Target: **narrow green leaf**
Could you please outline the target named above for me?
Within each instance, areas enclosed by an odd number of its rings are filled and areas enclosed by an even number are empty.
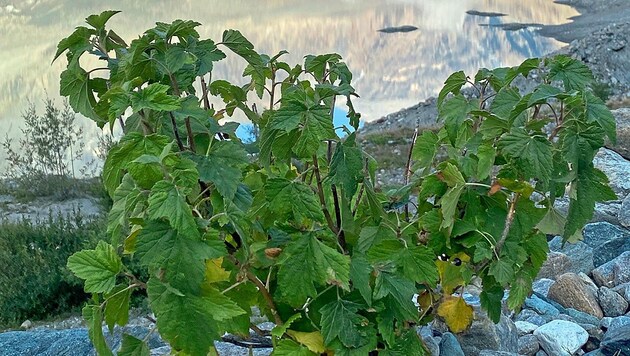
[[[94,250],[84,250],[76,253],[69,257],[67,265],[70,270],[78,277],[85,280],[84,290],[89,293],[105,293],[110,291],[114,288],[117,274],[122,271],[122,263],[120,258],[113,247],[103,241],[99,242]]]

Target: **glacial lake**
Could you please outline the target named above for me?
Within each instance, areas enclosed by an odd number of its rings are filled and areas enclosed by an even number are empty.
[[[354,103],[365,121],[371,121],[436,95],[446,77],[453,71],[463,70],[473,74],[477,68],[516,65],[526,58],[541,55],[562,47],[563,43],[537,35],[536,26],[514,31],[481,25],[508,23],[535,23],[544,25],[565,23],[578,14],[573,8],[555,3],[551,0],[253,0],[183,0],[177,1],[149,0],[0,0],[0,123],[0,141],[6,136],[19,137],[23,111],[34,101],[40,108],[46,93],[60,105],[59,76],[65,64],[65,57],[51,64],[58,42],[72,32],[74,27],[84,24],[84,18],[107,9],[123,10],[107,24],[129,42],[157,21],[168,22],[178,18],[195,20],[203,24],[198,29],[202,37],[219,41],[224,29],[238,29],[254,44],[259,52],[272,55],[286,49],[291,53],[283,58],[291,64],[300,62],[304,55],[337,52],[343,57],[354,75],[353,84],[361,97]],[[226,79],[242,83],[243,62],[231,56],[213,71],[213,79]],[[97,127],[86,119],[79,119],[87,134],[88,158],[97,145]],[[418,30],[402,33],[381,33],[378,29],[404,25],[416,26]],[[503,13],[503,17],[489,17],[466,14],[468,10]],[[0,177],[4,168],[4,152],[0,152]]]

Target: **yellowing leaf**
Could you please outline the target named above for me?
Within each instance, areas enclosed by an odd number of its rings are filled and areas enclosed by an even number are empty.
[[[326,349],[324,345],[323,337],[319,331],[311,332],[302,332],[291,330],[286,331],[290,336],[301,344],[307,347],[311,351],[318,354],[325,353]]]
[[[450,296],[446,296],[438,308],[438,315],[442,317],[452,332],[457,333],[464,331],[471,325],[473,318],[473,308],[465,302],[463,298]]]
[[[228,281],[231,273],[222,268],[223,257],[220,258],[207,260],[205,264],[205,282],[210,284],[224,281]]]

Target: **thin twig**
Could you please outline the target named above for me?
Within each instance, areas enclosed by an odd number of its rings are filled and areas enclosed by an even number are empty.
[[[208,95],[208,90],[207,85],[203,76],[201,76],[201,81],[202,93],[203,97],[204,109],[207,110],[211,107],[210,106]],[[211,78],[211,72],[210,74],[210,80]]]
[[[500,239],[497,243],[494,250],[496,255],[500,255],[501,250],[507,238],[512,224],[514,219],[514,215],[516,210],[516,205],[521,193],[515,193],[511,201],[505,225]]]
[[[410,177],[412,173],[411,171],[412,153],[418,137],[419,129],[417,125],[414,131],[410,147],[405,168],[404,181],[405,187],[409,182]],[[409,206],[406,202],[404,209],[405,217],[405,221],[409,221]]]
[[[276,307],[272,297],[269,293],[265,286],[259,278],[250,271],[247,271],[246,274],[247,278],[256,285],[263,296],[274,318],[276,325],[283,325],[283,322],[279,315]]]
[[[173,127],[173,131],[175,136],[178,147],[180,151],[184,151],[185,149],[184,145],[183,144],[178,130],[176,121],[174,116],[171,111],[169,113],[171,120],[171,122]]]
[[[193,134],[190,122],[190,118],[186,116],[185,121],[185,125],[186,127],[189,144],[189,147],[191,151],[196,152],[195,144],[194,139],[194,134]]]
[[[336,227],[328,210],[325,199],[321,178],[320,172],[316,155],[313,155],[313,164],[314,172],[316,177],[317,191],[323,213],[329,227],[333,232],[335,234],[339,233]]]

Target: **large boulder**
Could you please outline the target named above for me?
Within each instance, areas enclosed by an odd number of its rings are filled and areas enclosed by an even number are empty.
[[[592,271],[593,279],[598,286],[604,286],[611,288],[630,282],[630,251],[626,251],[614,259],[598,267]]]
[[[623,296],[617,293],[606,287],[602,286],[598,292],[598,297],[600,305],[603,311],[605,316],[611,317],[615,317],[623,315],[627,311],[628,307],[628,303]]]
[[[617,125],[617,141],[616,145],[609,145],[611,149],[615,151],[625,158],[630,160],[630,108],[620,108],[612,111],[614,117]]]
[[[560,320],[554,320],[540,327],[534,331],[534,335],[538,338],[541,348],[547,352],[547,354],[557,356],[571,356],[585,344],[588,340],[589,336],[588,332],[578,325],[571,322]]]
[[[593,255],[594,267],[598,267],[620,255],[626,251],[630,251],[630,232],[626,229],[616,226],[606,222],[600,222],[596,223],[588,224],[584,227],[583,233],[584,239],[584,243],[590,246],[593,250]]]
[[[605,148],[601,148],[594,158],[593,162],[595,167],[603,171],[609,179],[610,186],[620,199],[625,198],[630,192],[630,179],[628,179],[628,172],[630,172],[630,162],[616,152]]]
[[[592,291],[578,275],[574,273],[567,273],[560,276],[552,286],[550,287],[548,297],[566,308],[572,308],[592,315],[600,319],[603,317],[603,313],[599,305],[596,297]]]
[[[574,243],[565,243],[563,247],[562,236],[557,236],[549,242],[549,247],[551,251],[564,254],[569,259],[569,266],[566,270],[566,272],[572,272],[577,274],[581,272],[584,273],[589,273],[594,267],[594,263],[593,248],[585,243],[581,241]]]
[[[630,327],[619,327],[621,328],[610,329],[605,335],[602,341],[600,346],[603,354],[608,355],[630,355]]]

